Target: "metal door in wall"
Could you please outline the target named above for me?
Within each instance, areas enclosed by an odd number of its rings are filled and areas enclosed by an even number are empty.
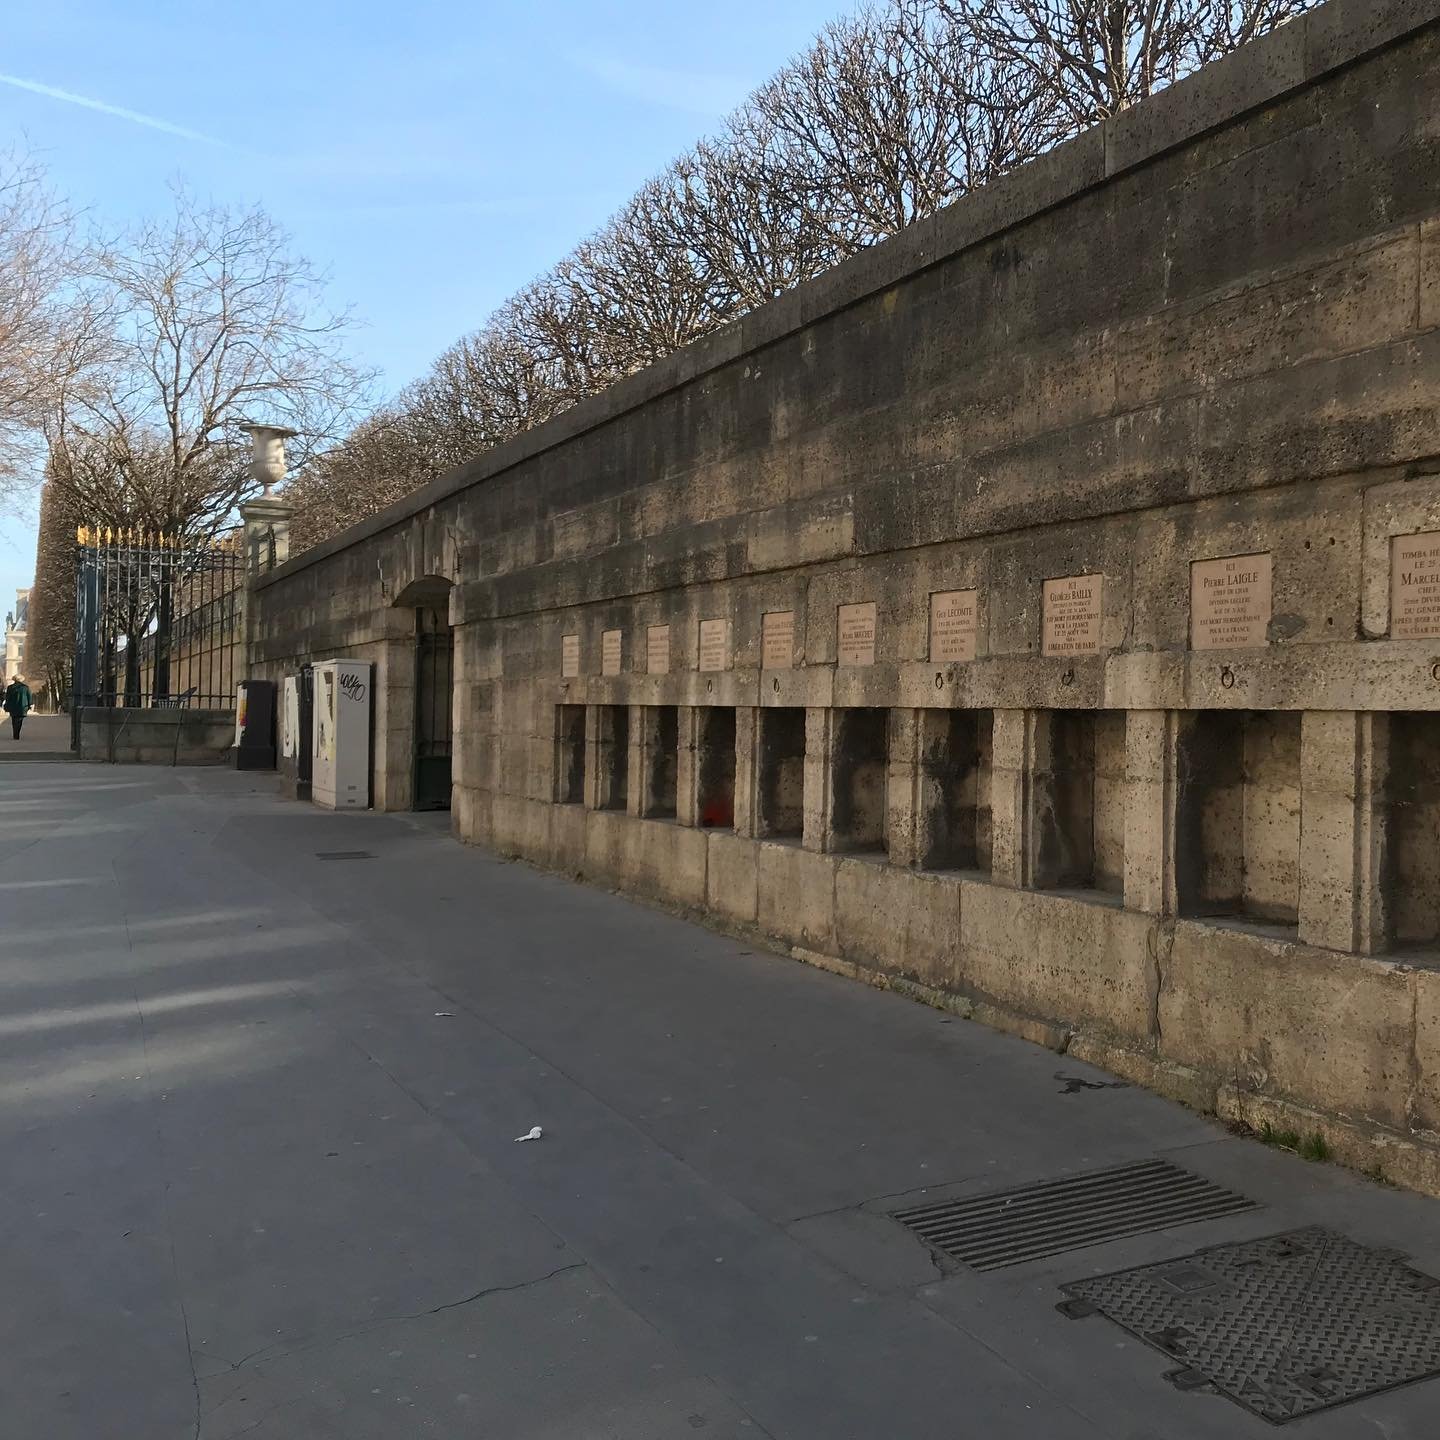
[[[300,668],[297,678],[298,703],[297,766],[297,799],[310,799],[312,793],[313,759],[314,670],[310,664]]]
[[[414,808],[418,810],[449,809],[451,802],[452,713],[454,636],[445,607],[421,607],[416,609],[417,625]]]

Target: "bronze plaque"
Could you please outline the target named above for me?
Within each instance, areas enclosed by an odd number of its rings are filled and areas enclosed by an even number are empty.
[[[973,661],[976,655],[978,622],[978,591],[972,590],[933,593],[930,598],[929,660],[936,663]]]
[[[795,615],[793,611],[781,612],[767,612],[762,617],[762,668],[768,670],[793,668]]]
[[[617,629],[602,631],[602,676],[620,675],[622,666],[623,640],[623,632]]]
[[[870,666],[874,664],[876,639],[876,606],[874,602],[839,605],[837,655],[840,666]]]
[[[1391,570],[1391,637],[1395,639],[1414,639],[1440,636],[1440,532],[1392,537]]]
[[[670,669],[670,627],[665,625],[647,627],[647,674],[668,674]]]
[[[698,667],[701,672],[714,672],[727,670],[729,666],[729,622],[725,619],[701,620],[699,630],[699,662]]]
[[[1047,656],[1090,655],[1099,653],[1103,610],[1103,577],[1097,574],[1055,578],[1044,582],[1042,597],[1042,653]]]
[[[1268,552],[1191,562],[1191,648],[1196,651],[1237,648],[1257,648],[1267,645],[1272,609],[1272,555]]]
[[[571,678],[578,677],[580,670],[580,637],[578,633],[562,635],[562,678]]]

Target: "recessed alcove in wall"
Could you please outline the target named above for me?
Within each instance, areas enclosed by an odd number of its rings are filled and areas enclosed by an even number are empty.
[[[1035,713],[1035,760],[1032,778],[1032,821],[1034,828],[1032,883],[1038,888],[1091,890],[1117,896],[1124,894],[1124,807],[1126,763],[1126,716],[1119,711],[1052,710]]]
[[[561,705],[556,707],[555,778],[555,799],[557,803],[583,803],[584,797],[586,735],[586,707],[582,705]]]
[[[603,809],[625,810],[628,802],[629,736],[629,707],[621,705],[599,706],[598,764],[599,768],[598,808]]]
[[[699,826],[706,828],[733,828],[736,763],[736,713],[734,707],[703,707],[698,710],[696,739],[697,813]]]
[[[832,787],[831,847],[836,851],[887,853],[886,802],[888,776],[888,736],[889,710],[879,708],[847,708],[834,710],[831,759]]]
[[[654,818],[674,818],[677,813],[678,744],[679,740],[678,711],[677,706],[653,706],[644,708],[644,792],[641,814]]]
[[[1291,927],[1297,924],[1299,907],[1301,716],[1298,712],[1198,711],[1184,715],[1179,746],[1176,873],[1180,914],[1199,917],[1230,917]]]
[[[801,707],[764,707],[757,714],[757,834],[766,838],[799,838],[803,835],[804,812],[804,773],[806,746],[806,710]]]
[[[919,722],[919,785],[920,865],[935,870],[991,870],[991,760],[993,712],[989,710],[921,710]]]
[[[1403,948],[1440,946],[1440,714],[1429,712],[1404,712],[1389,715],[1389,776],[1386,787],[1387,831],[1386,907],[1391,944]]]

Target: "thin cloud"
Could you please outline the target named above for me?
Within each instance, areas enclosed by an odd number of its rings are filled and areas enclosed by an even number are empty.
[[[637,64],[600,53],[576,53],[571,56],[572,63],[601,81],[613,90],[636,99],[713,118],[727,114],[745,94],[746,86],[737,77],[672,68]]]
[[[114,105],[38,82],[0,73],[0,83],[49,98],[120,118],[142,126],[197,142],[225,147],[225,142],[207,134],[123,107]]]

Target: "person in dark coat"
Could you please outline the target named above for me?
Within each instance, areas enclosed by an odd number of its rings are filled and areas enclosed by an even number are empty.
[[[10,716],[14,740],[20,738],[23,722],[26,715],[33,706],[33,700],[31,692],[21,676],[17,675],[4,691],[3,709]]]

